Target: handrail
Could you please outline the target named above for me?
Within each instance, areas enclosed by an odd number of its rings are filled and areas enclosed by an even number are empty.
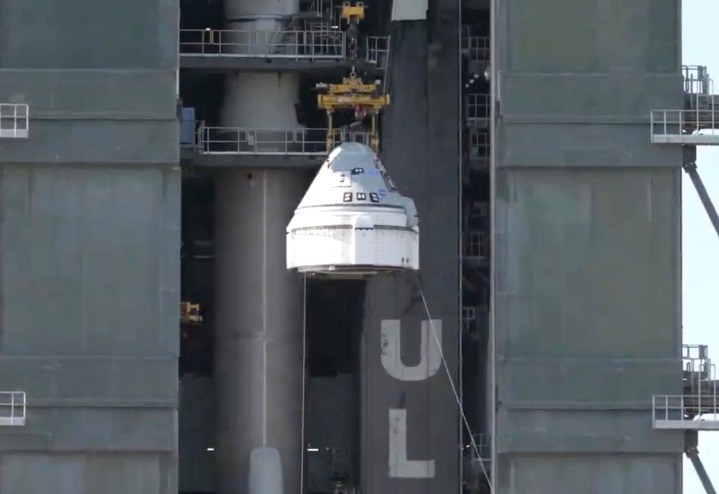
[[[487,63],[490,59],[490,41],[488,36],[466,36],[466,49],[467,49],[470,62],[476,62]]]
[[[469,134],[469,151],[470,159],[479,159],[488,158],[490,153],[489,148],[489,134],[476,129],[472,129]]]
[[[677,142],[713,144],[719,143],[719,121],[716,110],[713,105],[708,109],[656,110],[652,110],[650,116],[650,126],[652,142],[664,142],[669,140]]]
[[[489,95],[481,93],[479,94],[476,93],[466,94],[466,117],[468,125],[474,125],[487,122],[490,116]]]
[[[714,393],[705,395],[657,395],[652,397],[652,416],[654,428],[661,429],[706,430],[719,430],[719,396]]]
[[[474,258],[487,257],[489,254],[489,248],[490,246],[488,233],[485,231],[472,230],[472,231],[467,232],[464,244],[463,254],[465,258]]]
[[[290,30],[280,31],[193,29],[181,29],[180,34],[180,53],[189,55],[228,56],[243,58],[273,58],[298,59],[345,59],[345,33],[337,30],[323,30],[301,31]]]
[[[198,140],[197,147],[202,154],[223,155],[269,155],[304,156],[309,155],[322,156],[327,154],[326,147],[328,128],[307,128],[273,129],[229,127],[207,127],[201,125],[198,131]],[[369,145],[370,133],[366,131],[351,131],[344,129],[334,129],[334,142],[358,142]]]
[[[367,36],[365,42],[365,61],[370,64],[376,65],[378,68],[385,69],[387,68],[391,46],[391,40],[390,36]]]
[[[708,345],[702,344],[682,344],[682,358],[686,360],[686,359],[697,360],[704,360],[708,359]]]
[[[694,65],[683,65],[682,69],[684,84],[684,92],[691,95],[705,94],[712,94],[712,81],[706,66]]]
[[[29,106],[26,104],[14,104],[2,103],[0,106],[0,138],[7,138],[14,139],[27,138],[29,135]]]
[[[27,402],[26,393],[22,391],[0,391],[0,426],[24,426],[26,421],[26,414]]]

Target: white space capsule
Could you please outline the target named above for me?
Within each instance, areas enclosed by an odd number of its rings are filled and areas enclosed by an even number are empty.
[[[287,269],[296,269],[300,272],[338,277],[367,276],[389,271],[419,269],[419,232],[417,212],[413,200],[403,196],[399,193],[376,154],[368,146],[348,141],[335,148],[321,167],[287,227],[286,238]]]

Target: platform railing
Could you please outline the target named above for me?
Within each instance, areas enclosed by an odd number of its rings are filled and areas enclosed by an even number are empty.
[[[708,109],[674,110],[653,110],[650,115],[651,143],[702,145],[719,145],[719,134],[717,114],[713,107]]]
[[[693,385],[695,386],[704,382],[716,382],[716,367],[708,357],[708,345],[696,345],[684,344],[682,347],[682,354],[683,370],[687,379],[691,380]]]
[[[22,391],[2,391],[0,394],[0,426],[24,426],[26,422],[26,412],[27,404],[26,393]]]
[[[488,233],[484,231],[469,231],[466,236],[463,249],[465,258],[476,259],[483,257],[487,257],[489,254],[489,249],[490,245]]]
[[[467,124],[471,126],[486,125],[488,122],[490,114],[489,99],[489,95],[485,94],[475,94],[466,94],[466,114]]]
[[[470,160],[487,160],[490,154],[489,147],[489,136],[487,132],[482,132],[475,129],[472,129],[469,134],[469,156]]]
[[[469,59],[470,62],[475,62],[488,63],[491,57],[490,50],[490,39],[486,36],[468,36],[466,40]]]
[[[391,45],[391,41],[389,36],[368,36],[365,40],[365,61],[370,64],[376,65],[379,69],[386,69],[387,67]]]
[[[462,306],[462,319],[463,329],[465,333],[472,333],[474,329],[474,325],[476,321],[477,317],[477,311],[476,307],[472,306]]]
[[[258,128],[216,127],[206,127],[201,125],[198,131],[198,149],[203,154],[226,155],[271,155],[304,156],[311,155],[322,156],[327,154],[326,147],[327,128],[262,129]],[[336,129],[333,136],[336,143],[347,142],[358,142],[369,146],[370,133],[366,131],[351,131],[344,129]]]
[[[684,93],[692,95],[703,94],[705,95],[713,93],[712,88],[713,84],[708,72],[706,66],[692,65],[683,65],[682,70],[684,85]]]
[[[702,344],[682,344],[682,359],[695,359],[704,360],[708,359],[708,345]]]
[[[184,29],[180,31],[180,54],[215,56],[225,56],[247,58],[322,59],[332,59],[341,60],[345,58],[345,33],[337,30],[320,31],[316,30],[306,31],[263,31],[241,30],[218,30],[208,29],[204,30]]]
[[[719,430],[719,397],[715,393],[703,395],[658,395],[653,397],[652,406],[653,428],[658,429],[701,430]]]
[[[2,103],[0,106],[0,138],[15,139],[27,138],[29,135],[29,106],[26,104],[12,104]]]
[[[463,456],[463,480],[470,492],[482,492],[491,467],[490,461],[491,457],[491,446],[489,434],[474,434],[474,442],[479,453],[479,456],[470,443],[464,445],[465,453]]]
[[[471,336],[475,336],[481,333],[487,327],[488,321],[488,308],[485,306],[462,306],[462,326],[464,334]]]

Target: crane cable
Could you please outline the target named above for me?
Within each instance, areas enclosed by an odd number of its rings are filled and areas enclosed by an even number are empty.
[[[304,494],[304,476],[305,444],[305,419],[306,397],[307,363],[307,278],[307,274],[303,274],[303,298],[302,351],[302,398],[301,421],[301,438],[300,461],[300,480],[299,484],[300,494]]]
[[[441,342],[434,323],[424,291],[423,286],[419,272],[417,272],[416,277],[417,285],[424,309],[429,321],[429,325],[433,334],[434,340],[436,345],[452,391],[461,416],[461,418],[469,436],[472,449],[477,458],[484,476],[487,482],[490,492],[495,492],[489,474],[486,469],[478,447],[475,440],[469,423],[463,408],[462,401],[452,377],[451,372],[443,351]]]

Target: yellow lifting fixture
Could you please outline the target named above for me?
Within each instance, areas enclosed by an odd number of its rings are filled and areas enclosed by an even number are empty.
[[[324,93],[318,95],[318,107],[325,110],[328,116],[327,151],[331,151],[334,146],[333,114],[336,110],[355,109],[355,117],[360,121],[369,113],[371,120],[370,147],[378,153],[379,141],[377,133],[377,115],[379,111],[390,103],[389,95],[383,94],[382,82],[378,80],[372,83],[365,83],[357,77],[354,65],[357,59],[357,53],[358,23],[365,19],[365,7],[364,2],[357,2],[343,1],[340,17],[348,23],[349,57],[353,64],[350,76],[343,78],[342,83],[336,84],[319,83],[315,87]]]
[[[182,324],[198,324],[203,322],[203,318],[200,312],[200,304],[195,304],[186,301],[182,301],[180,305],[180,319]]]
[[[340,15],[341,19],[348,21],[349,23],[358,22],[365,19],[365,7],[364,2],[357,2],[353,5],[351,1],[343,1]]]
[[[377,153],[379,145],[379,138],[377,134],[377,115],[380,110],[389,104],[390,100],[389,95],[382,94],[381,80],[366,84],[352,73],[350,77],[343,78],[342,84],[334,84],[319,83],[316,87],[321,90],[326,90],[326,94],[318,94],[318,107],[327,111],[328,120],[327,141],[327,152],[331,151],[334,147],[333,113],[337,110],[348,109],[354,109],[356,118],[361,119],[369,113],[371,120],[370,146]]]

